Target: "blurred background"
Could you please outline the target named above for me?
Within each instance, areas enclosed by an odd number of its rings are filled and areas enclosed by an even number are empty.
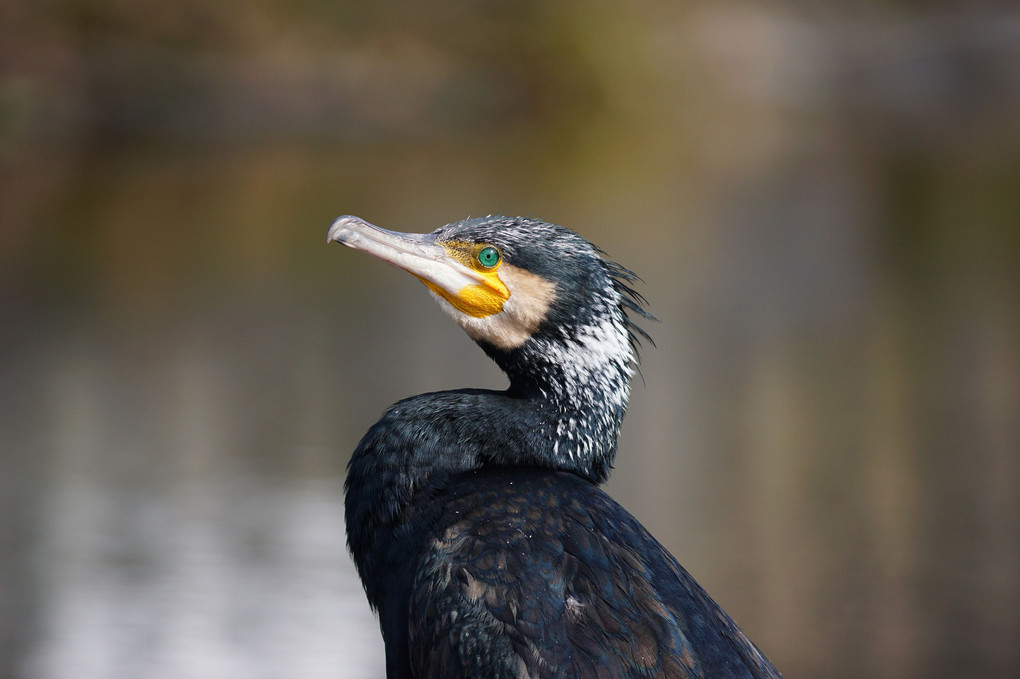
[[[657,348],[645,347],[610,491],[663,541],[789,677],[1017,677],[1020,657],[1020,9],[1008,2],[431,2],[5,0],[0,6],[0,677],[21,679],[382,677],[381,640],[344,546],[341,485],[350,450],[388,404],[416,392],[465,386],[502,388],[503,378],[413,279],[324,240],[332,218],[349,212],[391,229],[422,232],[469,215],[530,214],[576,229],[645,278]]]

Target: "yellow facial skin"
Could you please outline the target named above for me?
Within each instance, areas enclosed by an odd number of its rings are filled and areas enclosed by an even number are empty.
[[[486,244],[467,243],[454,241],[441,244],[450,256],[479,274],[481,279],[479,283],[466,286],[454,294],[422,278],[418,277],[428,288],[448,302],[459,311],[475,318],[484,318],[500,312],[504,303],[510,298],[510,292],[499,276],[498,271],[502,263],[501,255],[495,266],[485,267],[479,260],[479,255],[483,250],[494,246]]]

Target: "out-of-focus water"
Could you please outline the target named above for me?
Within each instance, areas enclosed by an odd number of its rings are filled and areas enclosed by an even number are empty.
[[[315,392],[316,377],[302,374],[302,364],[326,363],[324,356],[292,355],[293,364],[282,366],[286,355],[265,338],[239,347],[231,339],[243,332],[260,332],[259,326],[205,334],[222,323],[206,322],[160,331],[125,329],[99,337],[90,322],[78,320],[44,339],[48,346],[26,351],[5,375],[5,409],[5,500],[14,500],[5,512],[4,583],[4,623],[11,677],[383,677],[382,640],[345,547],[341,487],[344,450],[326,448],[320,433],[335,430],[329,423],[332,386]],[[309,403],[304,420],[286,413]]]
[[[382,677],[382,642],[344,548],[342,515],[338,507],[339,477],[302,483],[207,480],[145,491],[104,482],[101,475],[73,474],[55,481],[39,521],[42,532],[32,561],[37,594],[34,639],[21,660],[24,676],[51,677]]]
[[[651,528],[789,677],[1013,676],[1020,665],[1020,377],[1020,197],[1020,19],[1011,11],[839,15],[728,5],[699,10],[658,3],[465,11],[409,16],[349,8],[211,8],[182,1],[159,18],[96,2],[36,11],[16,2],[2,26],[0,101],[0,440],[0,677],[382,677],[382,641],[344,547],[341,487],[349,451],[386,405],[413,393],[466,386],[501,387],[502,376],[409,277],[323,240],[333,217],[352,212],[389,229],[424,231],[465,216],[493,212],[537,215],[576,229],[645,278],[656,348],[646,346],[609,491]]]

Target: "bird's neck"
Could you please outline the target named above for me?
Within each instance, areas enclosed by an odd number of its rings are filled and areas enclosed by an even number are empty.
[[[357,447],[349,465],[346,486],[346,517],[349,545],[373,606],[383,606],[387,585],[375,575],[401,566],[420,546],[413,543],[421,523],[429,521],[430,511],[443,502],[432,497],[443,493],[446,482],[457,474],[487,467],[524,467],[573,472],[597,484],[607,479],[614,458],[620,426],[626,407],[631,372],[629,343],[624,348],[609,346],[603,337],[593,335],[558,348],[531,343],[511,354],[492,355],[512,380],[508,391],[463,390],[425,394],[396,403],[368,432]],[[577,351],[590,354],[586,362],[578,363]]]
[[[569,332],[555,332],[551,329],[537,333],[521,347],[507,351],[480,343],[488,355],[500,366],[510,379],[508,394],[530,399],[540,412],[540,425],[534,441],[529,441],[549,467],[578,473],[596,483],[606,481],[614,458],[621,424],[626,410],[635,356],[622,314],[614,307],[597,315],[598,322],[573,326]]]

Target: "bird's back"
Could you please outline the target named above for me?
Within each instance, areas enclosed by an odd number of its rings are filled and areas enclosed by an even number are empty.
[[[499,468],[460,473],[422,496],[443,507],[415,567],[408,617],[410,668],[419,677],[780,677],[771,664],[665,549],[631,515],[595,485],[569,472]]]

